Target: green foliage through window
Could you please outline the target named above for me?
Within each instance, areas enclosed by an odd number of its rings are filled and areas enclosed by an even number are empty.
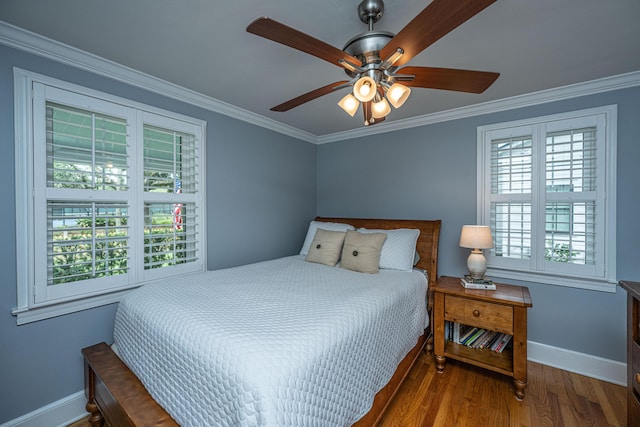
[[[545,260],[550,261],[557,262],[568,263],[572,262],[579,253],[578,251],[572,251],[569,244],[554,244],[553,246],[547,245],[545,249]]]

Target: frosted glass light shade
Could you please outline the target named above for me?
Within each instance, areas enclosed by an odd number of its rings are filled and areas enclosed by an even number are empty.
[[[372,100],[375,96],[377,92],[376,83],[371,77],[365,76],[362,77],[354,84],[353,91],[354,96],[361,102],[367,102]]]
[[[403,105],[408,98],[411,92],[410,88],[398,83],[394,83],[387,91],[387,98],[394,108],[398,108]]]
[[[348,94],[340,100],[337,104],[347,113],[353,117],[357,111],[359,106],[359,102],[352,94]]]
[[[372,104],[372,117],[377,118],[381,118],[385,117],[390,113],[391,109],[387,101],[384,98],[379,101]]]

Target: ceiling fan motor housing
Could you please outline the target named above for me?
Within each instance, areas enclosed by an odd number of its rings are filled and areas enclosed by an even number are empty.
[[[343,49],[343,51],[359,59],[363,68],[370,64],[378,64],[382,62],[382,60],[379,55],[380,50],[394,37],[393,33],[382,31],[368,31],[368,32],[358,35],[349,40]],[[356,74],[349,70],[345,70],[349,76],[354,77]]]

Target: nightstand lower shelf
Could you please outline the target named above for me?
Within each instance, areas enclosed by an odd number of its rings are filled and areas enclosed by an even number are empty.
[[[452,342],[445,342],[444,356],[487,369],[511,376],[513,372],[513,352],[511,348],[505,349],[502,353],[498,353],[489,349],[478,349],[470,348],[465,345],[459,344]]]

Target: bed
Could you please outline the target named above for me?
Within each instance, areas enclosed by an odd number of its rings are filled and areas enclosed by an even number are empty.
[[[87,404],[91,425],[98,426],[106,423],[114,426],[177,425],[175,418],[185,425],[374,425],[428,340],[427,315],[408,310],[406,324],[386,320],[390,308],[378,301],[395,300],[383,286],[371,287],[368,282],[406,281],[407,289],[426,287],[426,279],[415,272],[400,273],[383,269],[375,276],[307,262],[303,256],[294,256],[239,268],[204,273],[197,278],[189,277],[189,286],[172,286],[162,283],[143,288],[124,300],[117,315],[115,336],[118,356],[111,346],[101,343],[84,349]],[[313,221],[325,224],[348,224],[358,229],[383,230],[420,229],[416,246],[416,268],[424,270],[431,284],[436,280],[440,221],[317,218]],[[216,279],[216,295],[225,303],[211,316],[197,305],[208,306],[197,298],[211,276]],[[245,337],[233,353],[215,351],[211,363],[203,357],[202,348],[223,347],[230,341],[237,341],[239,336]],[[299,294],[293,284],[310,271],[312,294]],[[284,303],[285,308],[265,324],[260,315],[265,308]],[[419,328],[421,333],[413,337],[402,337],[403,330]],[[209,332],[208,322],[221,323],[223,332]],[[244,311],[248,304],[251,315],[231,320],[234,313]],[[346,330],[345,324],[360,324],[362,317],[368,319],[352,332]],[[184,295],[187,312],[177,309]],[[340,283],[346,273],[350,277],[347,288]],[[147,318],[145,311],[160,312],[160,316]],[[251,281],[262,276],[269,287],[267,293],[264,283]],[[396,337],[391,344],[383,343],[386,336]],[[335,294],[337,300],[324,300],[326,294]],[[204,330],[193,327],[200,324],[208,325]],[[293,328],[287,321],[295,319]]]

